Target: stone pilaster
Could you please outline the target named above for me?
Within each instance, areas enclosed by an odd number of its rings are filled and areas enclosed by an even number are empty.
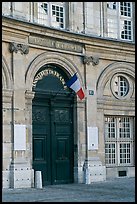
[[[12,129],[11,120],[12,122],[11,115],[12,107],[11,109],[12,99],[12,90],[4,89],[2,91],[2,107],[3,111],[2,116],[3,114],[3,120],[2,122],[3,126],[2,133],[3,131],[2,145],[3,143],[2,149],[3,153],[2,151],[3,158],[2,165],[2,187],[5,188],[9,188],[10,186],[10,166],[12,155],[11,149],[12,145],[11,131]]]
[[[80,101],[79,99],[77,102],[77,125],[76,123],[77,129],[77,138],[75,138],[77,141],[77,164],[75,164],[74,173],[74,178],[75,182],[82,183],[83,183],[83,179],[84,175],[83,166],[85,160],[86,154],[86,136],[85,132],[86,128],[85,115],[85,100]]]
[[[12,150],[12,159],[10,169],[11,173],[10,184],[11,188],[22,188],[31,187],[31,166],[29,162],[27,161],[26,156],[26,131],[25,110],[25,59],[25,55],[28,54],[29,50],[27,45],[20,44],[16,43],[12,42],[14,43],[10,43],[9,50],[11,52],[12,56],[12,62],[13,84],[14,88],[13,92],[12,111],[12,124],[13,130],[12,139],[13,143]]]

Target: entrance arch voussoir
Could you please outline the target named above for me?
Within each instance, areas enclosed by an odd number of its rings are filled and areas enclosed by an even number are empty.
[[[32,61],[27,70],[25,78],[26,84],[26,89],[30,91],[32,91],[32,86],[33,80],[36,74],[41,67],[47,64],[53,64],[53,63],[62,67],[67,74],[71,76],[75,73],[77,72],[79,78],[82,84],[82,78],[80,73],[78,69],[74,63],[69,59],[68,59],[60,54],[61,53],[45,52],[39,55]]]

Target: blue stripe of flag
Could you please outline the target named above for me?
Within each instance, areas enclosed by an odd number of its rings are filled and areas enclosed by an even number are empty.
[[[76,79],[77,81],[77,77],[76,72],[66,83],[66,84],[69,88],[74,82],[75,84]]]

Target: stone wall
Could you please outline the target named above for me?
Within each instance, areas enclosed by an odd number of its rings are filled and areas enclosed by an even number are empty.
[[[105,164],[104,120],[104,115],[117,115],[135,116],[135,64],[135,49],[134,44],[86,36],[76,33],[71,33],[53,29],[38,26],[13,19],[3,17],[2,22],[3,26],[2,43],[3,67],[2,65],[3,101],[3,188],[22,188],[34,186],[34,172],[32,168],[32,101],[34,94],[32,91],[32,83],[35,75],[41,66],[51,63],[58,64],[66,72],[73,75],[76,71],[85,93],[85,99],[81,102],[78,97],[75,105],[77,120],[75,123],[74,142],[75,147],[74,162],[74,181],[79,183],[101,181],[105,180],[106,178],[117,177],[119,168],[107,168]],[[116,100],[111,91],[111,78],[117,72],[126,74],[130,79],[130,86],[131,90],[125,101],[120,102]],[[98,140],[97,148],[88,149],[88,128],[97,128],[98,132],[96,136]],[[19,127],[24,133],[21,139],[24,145],[21,145],[18,150],[15,138],[16,127]],[[126,167],[127,176],[134,176],[134,167]],[[82,25],[78,28],[76,22],[72,21],[72,29],[82,31]],[[82,6],[82,1],[79,5],[80,12],[77,17],[81,22]],[[85,182],[85,160],[87,163],[88,177]],[[98,16],[99,5],[98,3],[96,12]],[[3,6],[4,12],[8,12],[5,6]],[[91,24],[87,29],[93,29]],[[89,16],[90,18],[88,7],[86,7]]]

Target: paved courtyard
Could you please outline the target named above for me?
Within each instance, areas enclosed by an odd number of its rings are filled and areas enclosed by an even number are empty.
[[[28,189],[3,189],[2,192],[2,202],[135,202],[135,178],[131,178],[123,177],[121,178],[114,179],[112,180],[108,180],[103,182],[99,182],[90,184],[71,184],[53,185],[49,185],[41,189],[32,188]]]

